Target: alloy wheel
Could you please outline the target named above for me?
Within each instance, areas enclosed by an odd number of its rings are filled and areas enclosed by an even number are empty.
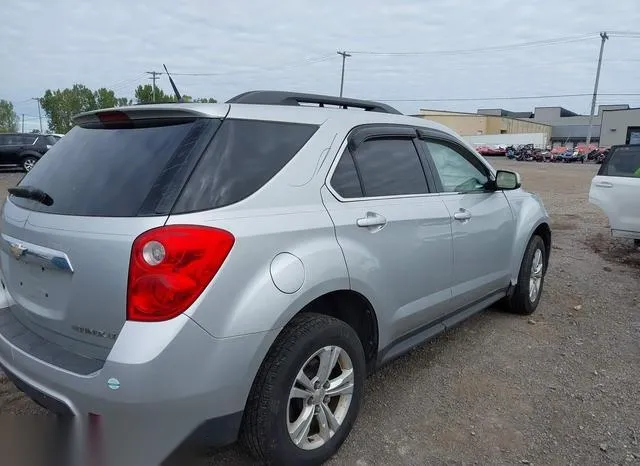
[[[345,350],[337,346],[325,346],[313,354],[303,365],[299,371],[289,393],[287,412],[287,428],[292,441],[298,447],[305,450],[313,450],[326,444],[340,428],[346,417],[352,400],[354,385],[354,371],[352,361]]]

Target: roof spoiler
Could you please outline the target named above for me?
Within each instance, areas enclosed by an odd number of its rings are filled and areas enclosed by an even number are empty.
[[[167,103],[169,104],[159,104],[147,105],[140,107],[125,107],[101,109],[78,114],[72,117],[73,124],[83,127],[94,126],[97,124],[108,122],[114,123],[125,121],[164,119],[178,120],[182,119],[187,120],[202,117],[208,118],[215,117],[211,112],[210,107],[208,112],[200,111],[195,106],[191,107],[179,106],[175,104]],[[220,118],[224,118],[228,112],[228,106],[224,105],[221,109]]]
[[[321,107],[328,105],[340,107],[345,109],[352,108],[358,108],[367,111],[394,114],[402,114],[398,110],[386,104],[371,101],[315,94],[311,94],[280,91],[258,91],[245,92],[230,99],[225,103],[237,103],[267,105],[300,106],[303,104],[316,104]]]

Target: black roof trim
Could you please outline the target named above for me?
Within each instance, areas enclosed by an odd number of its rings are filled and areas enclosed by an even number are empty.
[[[386,104],[371,101],[322,95],[280,91],[258,91],[245,92],[230,99],[225,103],[237,103],[267,105],[299,106],[302,104],[318,104],[321,108],[325,105],[332,105],[341,107],[347,109],[350,107],[363,109],[366,111],[395,114],[402,114],[398,110]]]

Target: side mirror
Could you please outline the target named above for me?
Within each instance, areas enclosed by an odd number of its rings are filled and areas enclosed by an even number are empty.
[[[515,172],[501,170],[496,171],[496,176],[495,185],[497,190],[513,190],[517,189],[521,187],[521,182],[519,174]]]

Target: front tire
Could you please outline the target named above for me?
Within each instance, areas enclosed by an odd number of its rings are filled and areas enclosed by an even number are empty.
[[[507,311],[518,314],[525,315],[530,315],[535,311],[540,301],[543,289],[545,275],[547,267],[546,259],[547,261],[546,246],[541,236],[535,235],[530,240],[525,253],[518,276],[518,282],[514,290],[512,295],[505,300],[505,306]]]
[[[364,352],[358,336],[351,326],[337,319],[323,315],[311,313],[302,313],[295,317],[283,330],[274,343],[260,369],[252,387],[246,407],[241,432],[241,441],[257,459],[268,464],[287,465],[316,465],[321,464],[335,454],[348,435],[357,416],[362,398],[366,367]]]
[[[22,163],[22,167],[25,172],[28,172],[34,167],[38,160],[36,157],[32,156],[27,156],[23,158]]]

